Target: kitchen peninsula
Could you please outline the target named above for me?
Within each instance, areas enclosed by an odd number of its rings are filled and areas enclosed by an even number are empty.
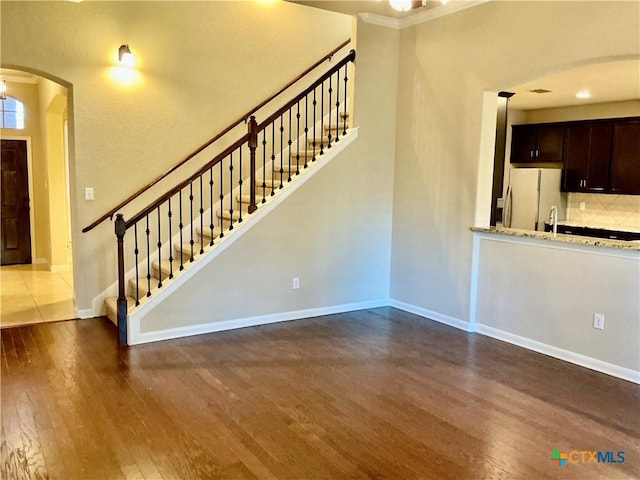
[[[471,330],[536,351],[640,384],[640,357],[638,353],[640,338],[640,241],[624,241],[526,230],[472,227],[474,238],[471,301]],[[593,328],[596,314],[604,316],[604,329]]]

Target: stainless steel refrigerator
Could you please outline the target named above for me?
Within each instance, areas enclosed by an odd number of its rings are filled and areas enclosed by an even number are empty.
[[[558,210],[558,220],[566,220],[566,194],[561,192],[561,169],[539,168],[515,168],[511,167],[509,171],[509,183],[504,200],[503,226],[509,228],[544,231],[544,223],[548,220],[551,207],[555,205]]]

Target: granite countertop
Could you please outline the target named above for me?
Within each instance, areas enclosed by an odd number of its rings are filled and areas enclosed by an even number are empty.
[[[476,232],[510,236],[531,238],[547,240],[558,242],[592,246],[613,248],[636,251],[640,251],[640,241],[627,241],[599,238],[574,235],[558,234],[554,237],[553,233],[537,231],[498,227],[471,227],[472,231]]]

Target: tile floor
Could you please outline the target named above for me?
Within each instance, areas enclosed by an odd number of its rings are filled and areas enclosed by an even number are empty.
[[[16,265],[0,267],[0,327],[5,327],[77,318],[73,296],[73,275],[72,270],[64,272],[50,272],[45,265],[35,264],[31,265]]]

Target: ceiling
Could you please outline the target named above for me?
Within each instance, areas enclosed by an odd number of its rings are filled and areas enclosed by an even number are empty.
[[[510,99],[510,107],[514,109],[529,110],[631,100],[640,100],[640,60],[627,60],[613,62],[592,64],[571,69],[552,75],[546,76],[524,84],[503,89],[517,94]],[[392,27],[400,28],[413,25],[459,11],[462,6],[471,7],[488,0],[449,0],[444,6],[440,0],[428,0],[424,8],[420,6],[421,1],[413,1],[418,7],[408,12],[399,12],[390,7],[388,0],[365,0],[359,1],[341,0],[289,0],[295,3],[351,15],[361,15],[364,20]],[[583,90],[589,91],[592,97],[585,99],[576,98],[576,93]],[[536,89],[550,90],[550,93],[531,93]]]
[[[570,106],[631,100],[640,100],[640,60],[626,60],[613,62],[592,64],[578,67],[522,84],[505,90],[516,93],[509,101],[510,108],[521,110],[527,110]],[[587,91],[591,94],[591,98],[583,99],[575,98],[578,91]],[[550,90],[550,93],[531,93],[536,89]]]
[[[426,0],[424,7],[421,0],[413,0],[414,8],[407,12],[399,12],[391,7],[388,0],[362,0],[358,1],[348,0],[286,0],[295,3],[350,15],[358,15],[366,22],[388,27],[400,29],[428,21],[485,3],[492,0]]]
[[[508,101],[512,109],[529,110],[631,100],[640,100],[640,60],[625,60],[613,62],[592,64],[574,68],[519,85],[502,88],[516,94]],[[460,4],[475,5],[487,0],[466,1],[450,0],[444,6],[440,0],[428,0],[425,7],[420,6],[420,0],[413,2],[418,7],[408,12],[399,12],[390,7],[388,0],[289,0],[295,3],[351,15],[364,14],[365,19],[387,19],[392,23],[388,25],[400,28],[404,25],[419,23],[458,11]],[[9,82],[36,83],[38,77],[22,71],[4,69],[0,69],[0,77]],[[587,99],[576,98],[576,93],[583,90],[589,91],[592,96]],[[536,89],[550,90],[550,93],[531,93]]]
[[[440,0],[428,0],[425,8],[420,6],[420,1],[414,3],[418,6],[408,12],[400,12],[393,9],[389,4],[388,0],[346,0],[342,1],[338,0],[329,1],[319,0],[309,0],[305,1],[289,0],[293,3],[301,4],[318,8],[351,15],[364,14],[364,13],[378,15],[398,19],[404,18],[410,16],[439,7],[442,5]]]
[[[16,83],[25,83],[34,84],[38,82],[38,77],[30,73],[18,70],[14,70],[5,68],[0,68],[0,78],[7,82]]]

